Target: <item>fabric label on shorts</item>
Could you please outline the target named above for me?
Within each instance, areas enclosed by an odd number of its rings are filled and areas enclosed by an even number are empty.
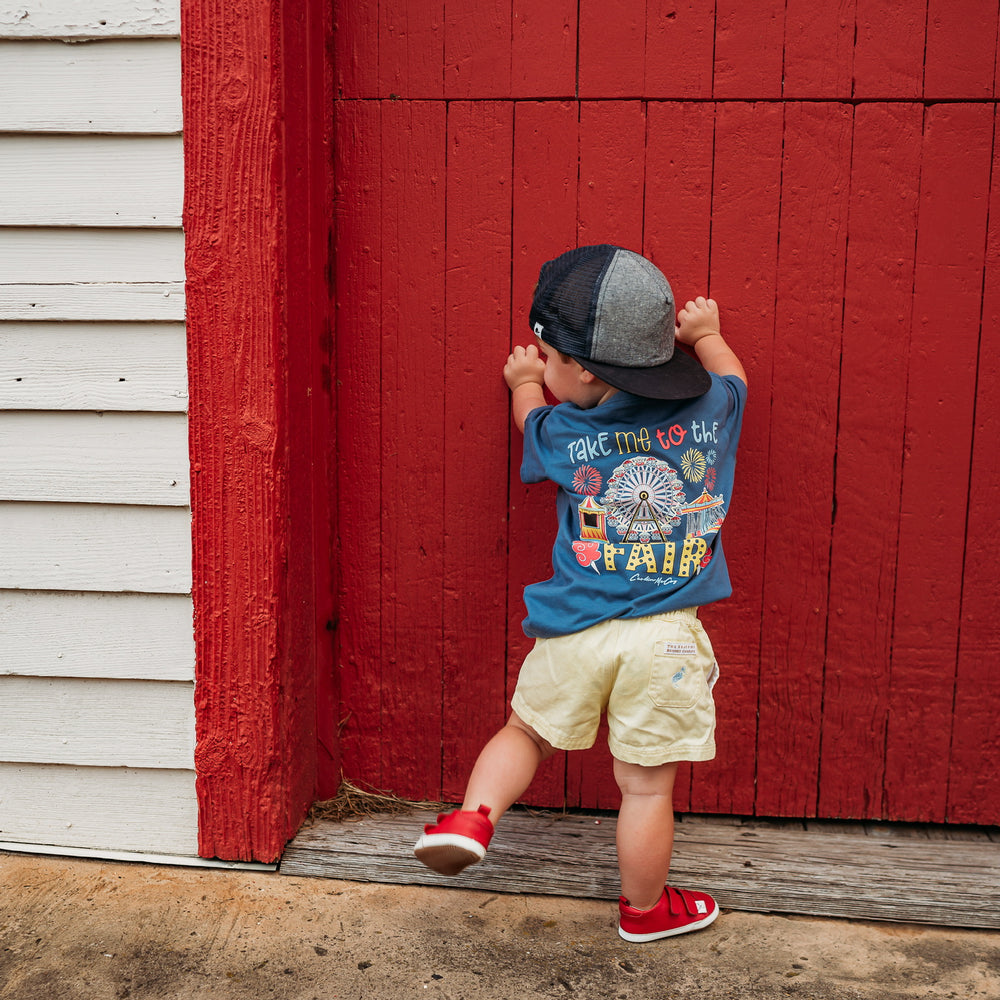
[[[691,656],[695,655],[697,648],[695,643],[690,642],[660,641],[655,644],[654,651],[654,655],[661,656]]]

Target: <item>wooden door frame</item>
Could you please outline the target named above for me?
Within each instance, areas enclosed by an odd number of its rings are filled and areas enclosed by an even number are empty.
[[[333,532],[332,209],[331,5],[275,0],[181,0],[182,82],[185,136],[185,225],[196,658],[196,760],[200,855],[231,860],[275,861],[315,798],[333,793],[339,772],[335,725]]]

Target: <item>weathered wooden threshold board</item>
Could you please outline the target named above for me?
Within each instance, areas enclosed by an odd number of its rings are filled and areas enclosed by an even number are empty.
[[[773,822],[710,817],[678,817],[671,880],[676,885],[710,891],[726,909],[1000,929],[1000,834],[995,830],[946,830],[885,824],[863,825]],[[417,862],[410,850],[424,823],[435,820],[432,811],[416,811],[401,815],[380,815],[342,822],[318,821],[304,828],[289,845],[279,865],[282,874],[385,883],[431,885],[502,892],[551,894],[613,900],[618,896],[614,816],[513,812],[504,817],[485,860],[456,877],[440,877]]]

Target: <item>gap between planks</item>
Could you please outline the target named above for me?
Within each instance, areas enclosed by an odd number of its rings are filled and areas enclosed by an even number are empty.
[[[898,826],[894,824],[831,824],[678,816],[670,882],[711,892],[725,909],[983,928],[1000,928],[1000,848],[997,831]],[[416,810],[402,815],[381,814],[343,822],[319,821],[302,829],[286,850],[278,868],[282,874],[396,884],[412,884],[516,893],[547,894],[614,900],[618,895],[614,816],[513,811],[503,818],[485,860],[456,877],[441,877],[422,866],[410,852],[423,824],[436,819],[432,811]]]

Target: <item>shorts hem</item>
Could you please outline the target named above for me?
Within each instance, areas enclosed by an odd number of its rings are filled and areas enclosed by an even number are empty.
[[[588,749],[594,745],[597,735],[596,731],[588,737],[571,737],[553,726],[527,705],[522,697],[516,691],[511,701],[511,708],[519,717],[555,749],[568,751]]]
[[[668,763],[683,762],[701,762],[713,760],[716,755],[716,747],[714,742],[695,745],[676,744],[663,748],[646,748],[629,746],[609,738],[609,748],[613,756],[622,762],[646,766],[657,766]]]

